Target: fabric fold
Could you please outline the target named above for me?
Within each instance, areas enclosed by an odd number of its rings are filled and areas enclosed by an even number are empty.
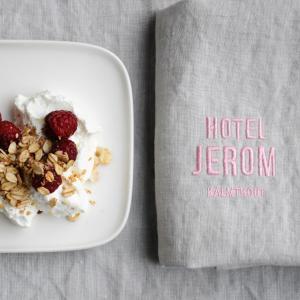
[[[260,265],[300,265],[299,223],[300,209],[300,153],[299,149],[300,137],[300,55],[300,28],[299,24],[300,4],[296,1],[272,0],[263,1],[253,0],[235,1],[192,0],[181,2],[158,13],[156,20],[156,121],[155,144],[155,174],[159,253],[160,263],[164,265],[178,265],[193,268],[216,266],[226,268]]]

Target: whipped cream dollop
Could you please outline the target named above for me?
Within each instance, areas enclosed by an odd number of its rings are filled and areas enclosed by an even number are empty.
[[[0,211],[10,220],[14,223],[22,227],[27,227],[31,226],[32,222],[32,221],[37,214],[38,210],[36,206],[32,206],[32,205],[26,207],[26,209],[22,208],[13,207],[6,201],[1,197],[0,204],[1,202],[1,207]]]
[[[30,212],[20,213],[20,209],[11,206],[2,199],[0,211],[4,213],[9,219],[18,225],[26,227],[30,226],[34,218],[39,210],[54,216],[61,217],[71,217],[87,211],[91,205],[91,198],[90,191],[87,187],[89,181],[92,180],[93,174],[95,155],[96,150],[101,143],[101,128],[96,124],[84,119],[71,101],[60,95],[54,95],[47,90],[36,95],[29,97],[23,95],[19,95],[15,98],[14,107],[14,122],[21,127],[28,125],[36,128],[37,133],[41,135],[45,122],[45,116],[49,113],[56,110],[67,110],[72,112],[78,117],[78,126],[76,132],[69,138],[76,143],[78,153],[77,158],[73,166],[63,173],[62,178],[69,178],[73,173],[80,174],[80,178],[72,182],[75,192],[71,196],[63,197],[63,184],[56,190],[52,193],[47,195],[42,195],[33,188],[31,190],[32,199],[36,200],[36,205],[25,208]],[[55,198],[55,205],[50,205],[53,201]]]

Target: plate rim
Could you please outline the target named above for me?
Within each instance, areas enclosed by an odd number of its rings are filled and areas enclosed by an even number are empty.
[[[58,40],[26,40],[4,39],[0,41],[0,47],[5,44],[10,45],[32,44],[51,45],[62,45],[96,50],[106,54],[109,57],[116,63],[121,70],[125,78],[129,103],[129,144],[129,175],[127,188],[128,192],[126,196],[127,200],[124,216],[120,224],[111,236],[101,241],[96,241],[77,246],[64,246],[63,248],[47,247],[45,248],[39,247],[24,249],[20,248],[6,249],[5,250],[0,248],[0,253],[25,253],[48,252],[58,252],[82,250],[101,246],[106,244],[118,237],[125,227],[128,220],[132,201],[133,179],[134,155],[134,119],[133,98],[132,87],[129,75],[124,63],[122,61],[115,53],[103,47],[89,43]]]

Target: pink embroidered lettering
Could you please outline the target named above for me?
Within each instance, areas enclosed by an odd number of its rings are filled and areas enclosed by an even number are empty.
[[[259,146],[258,151],[258,160],[259,172],[259,176],[275,176],[275,148],[273,147],[270,148],[269,153],[269,159],[267,160],[264,146]]]
[[[213,117],[214,118],[208,117],[206,117],[206,121],[207,139],[212,138],[216,138],[217,134],[217,118]]]
[[[220,151],[220,147],[208,146],[207,149],[206,159],[207,165],[207,174],[210,175],[217,175],[221,174],[221,172],[217,170],[214,170],[212,165],[217,163],[220,161],[216,158],[213,158],[212,156],[214,151],[215,152]]]
[[[247,176],[252,175],[254,171],[254,158],[253,149],[250,147],[243,147],[241,150],[241,170],[242,174],[246,175]],[[248,164],[246,161],[248,156]]]
[[[200,175],[201,171],[201,165],[202,153],[202,149],[201,145],[198,145],[196,149],[196,167],[194,171],[191,173],[196,176]]]
[[[223,149],[224,153],[223,164],[224,171],[224,175],[229,175],[229,165],[231,165],[231,174],[234,176],[238,175],[237,174],[237,163],[236,165],[237,152],[235,147],[224,147]]]

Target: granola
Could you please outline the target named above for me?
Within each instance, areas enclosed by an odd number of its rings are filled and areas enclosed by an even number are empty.
[[[86,183],[97,179],[100,167],[111,163],[111,154],[108,148],[96,148],[95,141],[97,137],[98,131],[94,129],[90,132],[84,121],[78,118],[78,128],[77,132],[73,121],[71,130],[73,135],[69,141],[68,136],[54,137],[47,134],[47,130],[44,131],[45,124],[43,120],[35,118],[27,109],[29,104],[32,110],[36,104],[35,97],[29,98],[22,96],[17,96],[15,104],[15,116],[18,126],[22,128],[15,136],[4,148],[0,147],[0,211],[20,226],[30,226],[31,221],[37,214],[44,213],[59,217],[64,217],[68,220],[73,222],[79,219],[81,215],[96,203],[90,190]],[[47,101],[51,101],[52,108],[56,106],[57,111],[45,111],[45,121],[50,113],[52,118],[47,121],[52,128],[52,133],[68,135],[68,127],[52,127],[56,126],[56,118],[60,118],[61,106],[70,111],[64,111],[67,117],[76,118],[71,105],[62,98],[51,95],[46,91],[37,96],[39,100],[38,110],[42,107],[48,107]]]

